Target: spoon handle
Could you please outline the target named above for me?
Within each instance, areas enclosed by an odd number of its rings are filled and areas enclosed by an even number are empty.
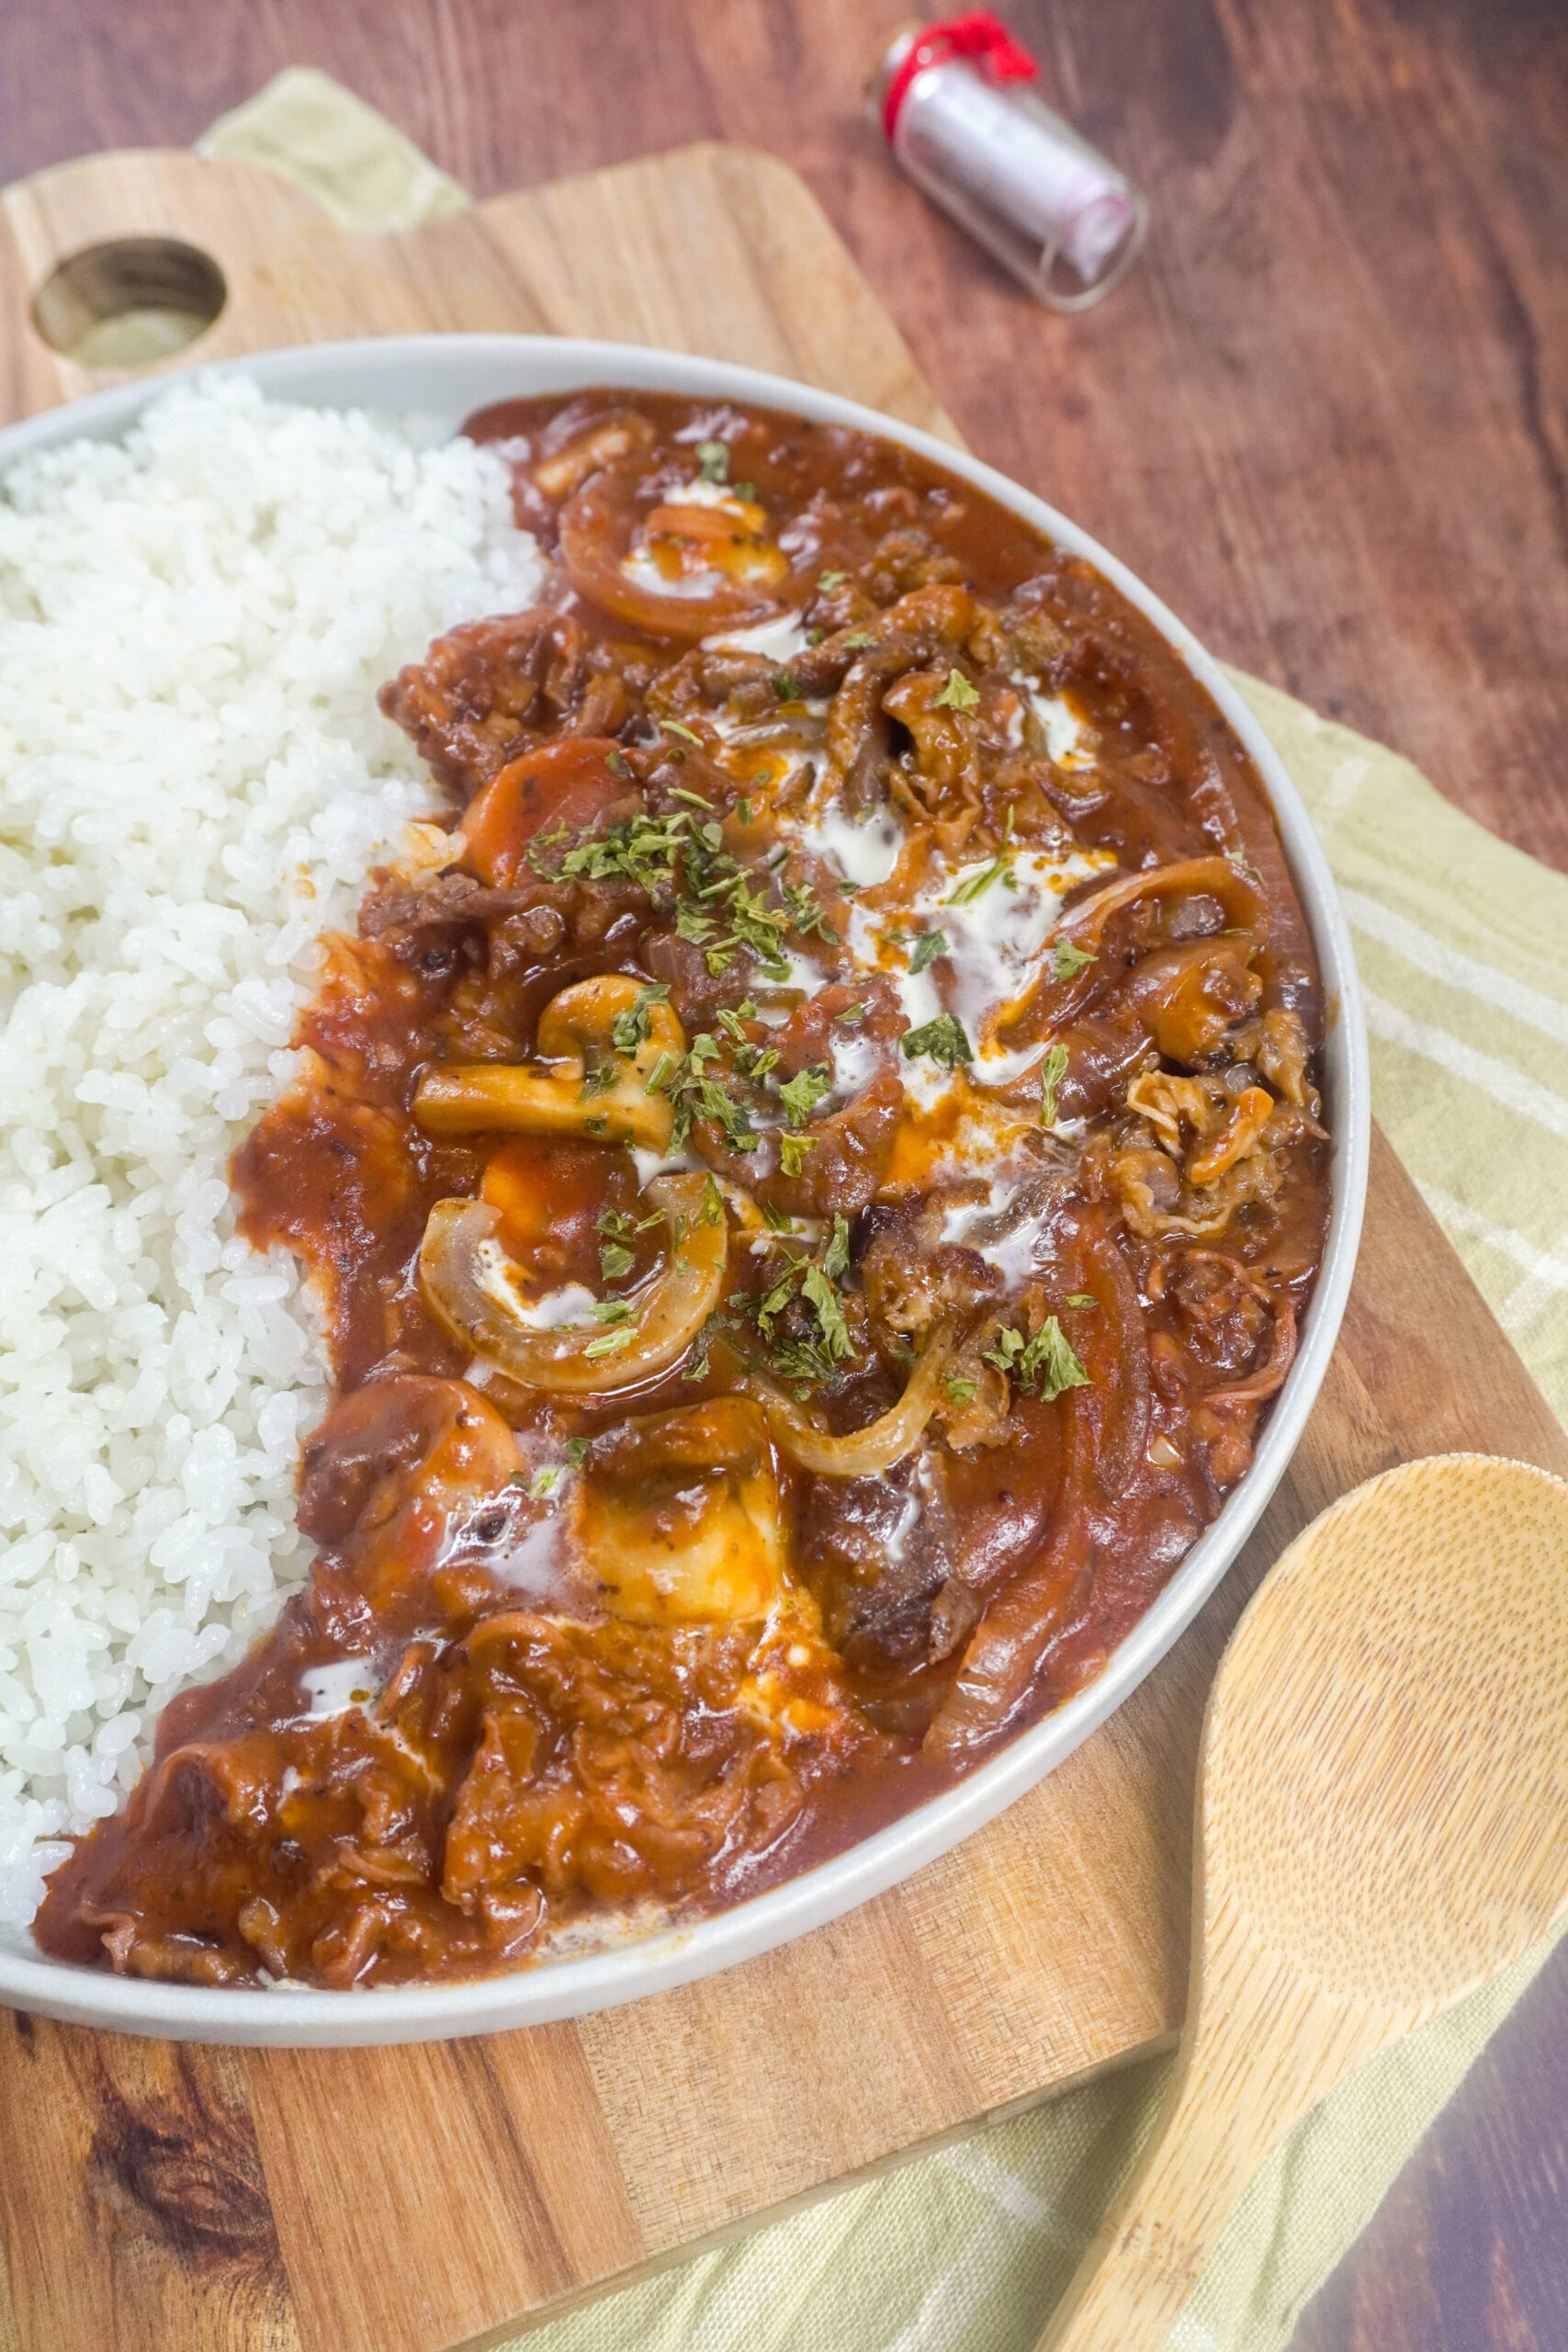
[[[1183,2043],[1166,2108],[1145,2155],[1108,2213],[1042,2337],[1037,2352],[1159,2352],[1225,2221],[1259,2163],[1312,2096],[1289,2057],[1263,2043],[1248,2048],[1246,2037],[1230,2033]]]

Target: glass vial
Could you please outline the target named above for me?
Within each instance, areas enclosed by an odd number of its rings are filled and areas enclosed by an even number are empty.
[[[1043,304],[1057,311],[1081,311],[1100,300],[1122,277],[1139,251],[1147,224],[1147,204],[1140,189],[1057,117],[1029,86],[1038,68],[995,18],[980,14],[898,34],[879,60],[868,86],[868,101],[898,162],[913,180]]]

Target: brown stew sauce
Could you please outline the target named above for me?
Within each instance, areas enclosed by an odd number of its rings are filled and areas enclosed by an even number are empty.
[[[1247,1469],[1318,1270],[1330,1202],[1317,1073],[1325,1012],[1311,945],[1257,772],[1207,695],[1108,582],[964,482],[889,442],[763,411],[607,391],[491,409],[468,428],[511,461],[517,510],[552,564],[539,607],[455,630],[381,697],[431,764],[441,803],[398,872],[380,872],[299,1026],[303,1074],[259,1121],[231,1170],[243,1235],[300,1254],[324,1306],[336,1389],[300,1469],[299,1522],[321,1547],[308,1584],[239,1667],[164,1709],[152,1762],[120,1815],[83,1838],[49,1883],[38,1940],[57,1957],[201,1984],[367,1985],[479,1973],[731,1902],[790,1876],[929,1798],[1095,1675]],[[1063,902],[1014,993],[976,1020],[988,908],[1015,928],[1048,865]],[[897,867],[853,885],[858,843],[882,840]],[[747,646],[705,644],[783,617],[799,627]]]

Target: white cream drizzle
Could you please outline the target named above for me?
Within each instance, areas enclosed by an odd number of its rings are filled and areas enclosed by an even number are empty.
[[[808,997],[814,996],[825,984],[826,977],[818,964],[802,952],[786,944],[782,949],[783,959],[789,966],[788,978],[770,984],[782,989],[800,989]]]
[[[596,1302],[593,1293],[581,1283],[572,1283],[529,1299],[520,1295],[505,1276],[503,1255],[493,1239],[480,1244],[480,1286],[505,1306],[508,1315],[525,1329],[547,1331],[573,1327],[588,1319]]]
[[[1039,1270],[1048,1213],[1044,1208],[1026,1213],[987,1238],[983,1229],[1002,1221],[1017,1198],[1017,1186],[1001,1179],[992,1179],[986,1197],[955,1204],[945,1213],[941,1237],[942,1244],[964,1244],[1001,1275],[1010,1293],[1024,1286]]]
[[[1023,1287],[1038,1272],[1043,1253],[1041,1246],[1045,1235],[1045,1215],[1042,1210],[1021,1217],[995,1239],[980,1244],[976,1252],[983,1261],[1001,1274],[1009,1293]]]
[[[976,1225],[1005,1212],[1016,1196],[1016,1186],[1000,1180],[992,1180],[987,1198],[955,1205],[945,1212],[940,1241],[944,1245],[963,1244]]]
[[[662,503],[666,504],[684,504],[714,508],[729,507],[741,515],[744,510],[731,485],[699,477],[662,493]]]
[[[896,1565],[902,1561],[908,1539],[921,1517],[921,1503],[919,1496],[910,1489],[902,1498],[899,1519],[886,1538],[886,1558]]]
[[[667,1173],[703,1172],[706,1164],[688,1149],[663,1155],[648,1148],[631,1145],[630,1148],[637,1172],[639,1189],[645,1189],[653,1177]]]
[[[868,1085],[875,1074],[880,1055],[878,1045],[857,1029],[834,1023],[830,1038],[829,1049],[834,1088],[839,1094],[856,1096]]]
[[[1032,687],[1028,698],[1045,732],[1048,756],[1056,766],[1067,772],[1092,767],[1095,763],[1085,724],[1063,697],[1048,695]]]
[[[353,1657],[302,1669],[299,1685],[306,1702],[305,1715],[309,1720],[323,1720],[341,1715],[374,1695],[377,1685],[373,1660],[368,1657]]]
[[[784,663],[806,650],[808,641],[797,611],[794,611],[750,628],[711,635],[701,640],[705,650],[751,653]]]
[[[567,1470],[547,1500],[553,1508],[531,1522],[524,1531],[514,1544],[493,1563],[494,1571],[509,1587],[525,1592],[543,1604],[560,1605],[563,1566],[561,1537],[563,1521],[558,1508],[571,1474]]]
[[[843,879],[861,888],[880,885],[891,876],[907,843],[907,832],[896,813],[889,808],[874,814],[862,822],[852,820],[836,805],[828,805],[794,836],[799,848],[824,859]]]
[[[1115,861],[1109,852],[1075,853],[1060,860],[1044,852],[1024,849],[1011,853],[1005,870],[968,900],[953,904],[953,894],[984,876],[994,861],[973,861],[952,869],[940,860],[931,876],[899,913],[888,917],[857,906],[852,910],[847,935],[848,952],[861,968],[888,970],[911,1028],[921,1028],[945,1009],[932,967],[918,974],[908,968],[915,940],[890,948],[886,933],[908,931],[915,917],[923,930],[941,929],[948,942],[946,1007],[962,1022],[975,1056],[967,1075],[978,1086],[1003,1086],[1033,1066],[1042,1050],[1037,1044],[1010,1051],[996,1041],[996,1032],[1037,978],[1041,954],[1055,931],[1067,890]],[[921,1107],[931,1107],[953,1085],[954,1077],[922,1057],[906,1065],[906,1086]],[[886,960],[890,953],[901,958],[903,969]]]

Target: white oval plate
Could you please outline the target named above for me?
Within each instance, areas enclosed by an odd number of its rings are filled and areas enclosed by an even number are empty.
[[[226,363],[211,373],[249,375],[270,395],[330,406],[423,413],[452,432],[468,413],[503,399],[610,385],[761,404],[889,436],[967,480],[1066,549],[1088,558],[1183,657],[1255,760],[1269,794],[1321,968],[1329,1017],[1325,1056],[1335,1201],[1326,1250],[1294,1363],[1247,1476],[1095,1681],[947,1792],[831,1860],[708,1919],[584,1954],[454,1985],[357,1991],[209,1989],[118,1977],[47,1959],[31,1945],[0,1944],[0,2003],[69,2021],[184,2040],[276,2046],[361,2046],[457,2036],[566,2018],[645,1996],[756,1956],[838,1917],[949,1850],[1050,1772],[1120,1705],[1172,1645],[1224,1576],[1261,1514],[1299,1441],[1329,1363],[1350,1283],[1362,1215],[1370,1132],[1367,1049],[1354,960],[1335,885],[1303,806],[1266,735],[1220,669],[1185,628],[1129,571],[1065,516],[971,457],[903,424],[819,390],[729,364],[609,343],[520,336],[433,335],[305,346]],[[115,437],[171,382],[168,375],[85,399],[0,433],[0,463],[82,435]]]

